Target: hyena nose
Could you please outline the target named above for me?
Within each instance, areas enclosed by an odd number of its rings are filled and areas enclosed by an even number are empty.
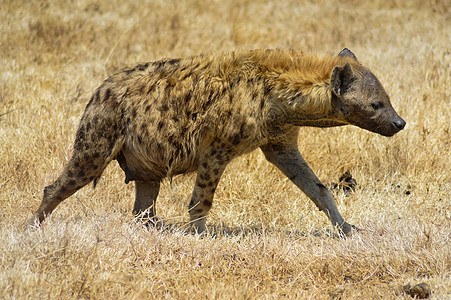
[[[406,123],[403,119],[399,118],[399,119],[393,122],[393,125],[399,130],[405,129],[404,128],[406,124]]]

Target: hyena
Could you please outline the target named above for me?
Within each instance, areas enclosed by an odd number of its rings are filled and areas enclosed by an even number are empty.
[[[113,160],[117,160],[125,175],[125,183],[135,181],[136,195],[133,212],[151,223],[155,221],[155,203],[162,179],[184,173],[198,172],[189,206],[190,219],[194,230],[200,233],[206,229],[206,216],[211,208],[215,190],[226,166],[233,158],[260,148],[268,161],[275,165],[316,204],[342,233],[349,235],[354,227],[344,221],[338,210],[331,193],[318,179],[298,151],[297,142],[298,131],[300,126],[329,127],[351,124],[385,136],[391,136],[403,129],[406,123],[394,110],[382,85],[372,72],[361,64],[350,50],[344,49],[337,55],[318,55],[288,50],[264,50],[242,51],[177,59],[164,59],[123,70],[105,80],[95,92],[87,105],[77,130],[72,157],[54,183],[45,187],[42,203],[31,219],[30,224],[39,224],[65,199],[90,182],[96,183],[106,166]]]

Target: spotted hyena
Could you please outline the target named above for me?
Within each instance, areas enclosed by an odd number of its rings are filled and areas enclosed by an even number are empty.
[[[391,136],[404,128],[405,122],[394,110],[382,85],[369,69],[360,64],[352,52],[345,48],[336,56],[321,56],[288,50],[260,50],[225,53],[218,55],[204,55],[180,59],[165,59],[126,69],[106,79],[94,93],[86,108],[77,130],[72,157],[54,183],[45,188],[42,203],[29,222],[33,224],[41,222],[58,204],[91,181],[96,183],[105,167],[113,160],[117,160],[125,175],[125,182],[135,181],[136,195],[133,213],[153,222],[155,215],[155,202],[159,192],[160,183],[164,178],[196,171],[197,175],[189,207],[190,220],[197,232],[205,231],[207,214],[212,206],[214,193],[224,169],[233,158],[260,148],[268,160],[275,165],[316,204],[343,233],[349,234],[352,228],[339,213],[332,195],[311,170],[299,152],[297,146],[298,129],[303,126],[328,127],[351,124],[385,136]]]

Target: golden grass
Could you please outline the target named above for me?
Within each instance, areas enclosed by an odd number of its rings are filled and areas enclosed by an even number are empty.
[[[373,298],[410,298],[398,290],[401,285],[425,282],[431,287],[433,299],[451,298],[451,47],[451,6],[448,1],[405,1],[387,0],[365,1],[265,1],[261,0],[209,1],[119,1],[15,1],[2,1],[0,14],[0,298],[202,298],[337,298],[350,299]],[[302,128],[299,140],[300,151],[323,182],[336,181],[345,170],[350,170],[359,184],[356,192],[346,197],[340,192],[335,199],[345,219],[364,230],[347,240],[333,239],[326,217],[296,188],[257,151],[235,160],[227,169],[218,187],[206,237],[184,235],[178,224],[188,221],[187,206],[194,180],[193,174],[164,182],[157,206],[158,214],[175,227],[170,231],[146,230],[132,220],[133,184],[123,185],[124,176],[117,164],[110,164],[96,189],[84,188],[63,203],[38,231],[23,231],[22,226],[41,201],[43,187],[54,180],[70,156],[76,127],[92,91],[110,74],[125,66],[165,57],[177,57],[224,50],[263,48],[288,48],[337,54],[344,47],[350,48],[379,78],[391,96],[394,107],[407,122],[407,128],[392,138],[386,138],[352,127],[326,129]]]

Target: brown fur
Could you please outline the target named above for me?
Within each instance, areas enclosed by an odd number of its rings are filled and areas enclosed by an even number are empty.
[[[323,127],[353,124],[389,136],[401,129],[393,129],[393,120],[387,120],[367,108],[375,101],[373,95],[395,114],[379,81],[346,49],[337,56],[321,56],[286,50],[256,50],[193,57],[181,59],[165,59],[124,70],[110,77],[97,89],[87,106],[76,135],[73,156],[56,182],[45,188],[43,202],[30,222],[42,221],[60,202],[91,181],[97,180],[109,162],[116,159],[126,174],[126,183],[136,180],[136,197],[134,213],[143,215],[152,220],[155,215],[155,204],[161,179],[197,170],[198,175],[189,207],[194,228],[200,232],[205,229],[205,217],[212,205],[214,192],[224,169],[233,158],[261,147],[269,161],[275,164],[327,214],[334,225],[341,226],[346,234],[352,229],[341,217],[329,192],[314,175],[296,149],[298,126],[314,126]]]

